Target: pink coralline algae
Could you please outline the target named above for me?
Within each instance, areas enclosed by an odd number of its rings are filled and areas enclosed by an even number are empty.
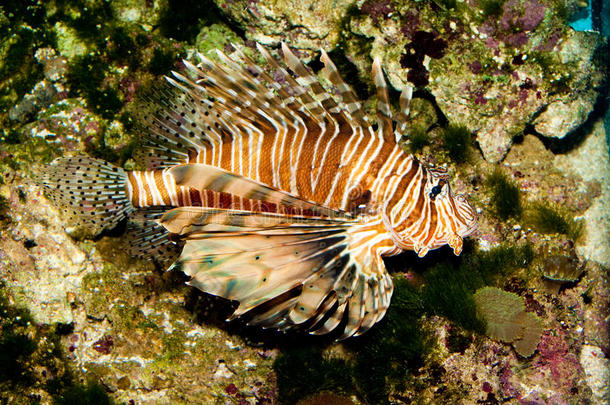
[[[226,392],[231,395],[232,395],[236,394],[238,390],[234,383],[230,383],[225,389],[225,393]]]
[[[574,354],[569,352],[569,348],[566,342],[561,335],[554,335],[552,330],[544,333],[538,346],[540,357],[535,363],[536,368],[549,370],[553,381],[559,388],[564,388],[567,392],[576,384],[581,377],[582,371],[580,364],[577,358]]]
[[[544,18],[546,13],[546,7],[538,0],[509,0],[503,5],[502,14],[499,19],[493,18],[489,19],[479,27],[479,31],[487,35],[486,46],[491,49],[498,49],[499,40],[512,47],[518,48],[526,45],[529,41],[529,37],[527,33],[536,29],[540,24]],[[549,38],[549,45],[552,49],[558,40],[554,38]]]
[[[482,64],[478,61],[473,61],[469,66],[470,69],[472,73],[477,74],[481,72],[482,70]]]
[[[413,11],[406,12],[401,21],[401,33],[407,38],[411,39],[420,23],[419,18],[417,13]]]
[[[524,46],[528,43],[529,38],[525,32],[521,32],[517,33],[506,36],[504,42],[508,45],[517,48]]]
[[[490,383],[488,382],[484,382],[482,386],[482,390],[487,393],[493,392],[492,391],[493,389]]]
[[[510,382],[511,378],[514,375],[510,366],[507,362],[502,369],[500,376],[500,386],[502,394],[505,398],[514,398],[519,396],[520,394],[519,390]]]
[[[524,31],[530,31],[535,29],[542,21],[545,15],[546,7],[537,0],[525,0],[522,5],[520,0],[508,0],[503,7],[503,14],[500,20],[500,28],[507,31],[509,30],[520,29]]]

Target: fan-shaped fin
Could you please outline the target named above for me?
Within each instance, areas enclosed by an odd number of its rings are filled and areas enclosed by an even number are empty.
[[[384,285],[388,279],[382,260],[377,254],[359,249],[356,255],[351,251],[352,240],[362,240],[357,236],[359,224],[349,219],[300,216],[195,207],[182,207],[168,212],[158,222],[185,243],[182,253],[174,266],[181,269],[191,277],[189,284],[206,292],[240,302],[230,320],[244,315],[248,323],[281,329],[301,328],[315,334],[328,333],[337,327],[346,314],[348,328],[343,333],[342,338],[363,332],[381,318],[387,307],[381,303],[387,301],[390,297],[380,297],[379,292],[388,292]]]
[[[310,334],[317,335],[321,335],[326,334],[331,332],[337,328],[341,322],[345,314],[345,309],[348,304],[347,300],[340,304],[337,308],[324,323],[318,326],[313,328],[310,332]]]
[[[132,205],[128,198],[126,186],[127,176],[123,169],[111,165],[101,160],[85,156],[78,157],[58,158],[46,167],[41,179],[46,194],[56,205],[65,207],[63,210],[67,220],[74,226],[79,226],[94,234],[114,227],[134,210]]]
[[[337,256],[325,264],[325,268],[313,277],[303,284],[303,289],[298,301],[288,315],[288,317],[293,324],[301,324],[313,318],[321,306],[328,296],[335,282],[349,261],[349,255],[347,251],[344,255]]]

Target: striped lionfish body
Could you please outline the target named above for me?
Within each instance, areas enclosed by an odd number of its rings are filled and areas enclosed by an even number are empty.
[[[332,95],[285,45],[281,45],[287,69],[258,46],[267,66],[261,68],[237,49],[230,58],[218,51],[219,63],[200,55],[201,63],[196,67],[185,60],[186,72],[168,79],[173,91],[166,90],[157,111],[145,116],[147,152],[151,170],[126,172],[91,157],[65,158],[50,166],[44,183],[53,199],[68,204],[84,224],[111,227],[128,216],[133,240],[141,256],[160,255],[179,244],[182,250],[174,265],[192,278],[188,283],[206,292],[240,302],[232,318],[243,316],[251,324],[284,329],[299,327],[317,335],[332,331],[346,320],[340,338],[362,334],[383,317],[391,299],[392,283],[381,258],[411,249],[421,256],[448,243],[458,255],[464,238],[477,227],[473,211],[462,196],[452,196],[445,170],[428,168],[403,151],[395,140],[406,131],[411,89],[405,89],[400,98],[401,111],[393,121],[384,78],[378,59],[372,65],[378,100],[376,127],[370,124],[352,90],[343,81],[328,55],[322,51],[323,73],[333,87]]]

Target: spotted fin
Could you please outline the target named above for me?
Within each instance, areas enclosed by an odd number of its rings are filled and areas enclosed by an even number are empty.
[[[125,238],[129,245],[130,254],[135,257],[145,260],[152,260],[158,263],[164,264],[173,262],[178,256],[180,252],[181,244],[175,242],[170,240],[168,231],[158,223],[158,219],[167,211],[173,207],[149,207],[139,209],[129,217]]]
[[[240,302],[231,319],[243,316],[249,324],[282,329],[298,328],[317,334],[332,332],[347,316],[346,326],[339,338],[345,338],[363,333],[384,316],[392,290],[392,284],[379,255],[361,249],[353,250],[353,242],[358,239],[361,225],[353,220],[289,215],[196,207],[184,207],[169,211],[158,222],[185,244],[182,253],[172,268],[179,268],[191,277],[189,284],[203,291]]]

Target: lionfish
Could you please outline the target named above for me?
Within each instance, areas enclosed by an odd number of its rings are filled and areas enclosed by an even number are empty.
[[[216,63],[200,54],[201,63],[196,66],[185,60],[184,74],[174,72],[155,111],[142,117],[147,129],[144,145],[149,163],[149,171],[127,171],[90,157],[60,158],[46,169],[44,185],[52,199],[87,226],[112,228],[128,216],[139,256],[161,258],[178,245],[182,252],[172,266],[191,276],[187,283],[205,292],[239,302],[230,319],[241,317],[249,324],[285,330],[295,328],[320,335],[336,330],[339,339],[363,334],[384,316],[394,288],[382,258],[411,250],[421,256],[448,243],[456,255],[460,254],[464,238],[477,228],[474,211],[462,195],[453,196],[445,169],[428,167],[403,151],[396,140],[406,132],[412,88],[406,86],[399,97],[400,111],[393,120],[387,90],[379,58],[371,66],[377,94],[377,123],[371,124],[351,87],[345,83],[327,53],[321,51],[322,73],[333,89],[328,92],[315,75],[282,43],[283,65],[257,44],[266,66],[260,67],[236,47],[230,58],[218,50]]]

